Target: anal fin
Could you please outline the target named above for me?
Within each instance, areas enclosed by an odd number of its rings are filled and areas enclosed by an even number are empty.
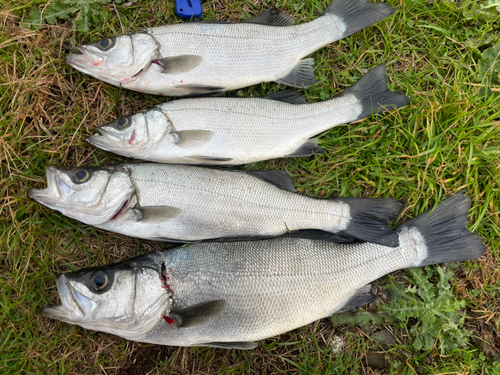
[[[314,58],[309,58],[300,61],[298,65],[293,68],[292,71],[285,76],[275,81],[277,82],[289,86],[297,88],[307,88],[319,82],[316,78],[314,72]]]
[[[320,147],[318,145],[319,138],[314,138],[310,139],[296,150],[292,153],[285,156],[286,157],[304,157],[311,156],[315,154],[323,153],[325,151]]]
[[[340,313],[352,310],[362,306],[369,303],[373,301],[377,297],[371,291],[371,284],[368,284],[357,291],[346,303],[341,309],[334,313]]]
[[[211,347],[215,348],[228,349],[235,349],[248,350],[258,347],[257,343],[253,342],[214,342],[210,343],[207,343],[199,344],[199,346]]]

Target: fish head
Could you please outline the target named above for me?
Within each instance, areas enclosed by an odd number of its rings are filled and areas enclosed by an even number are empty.
[[[88,142],[95,146],[107,151],[111,151],[124,156],[128,156],[140,158],[145,156],[173,129],[171,121],[165,113],[158,107],[126,117],[123,117],[106,125],[97,128],[98,133],[88,138]]]
[[[171,294],[167,289],[162,288],[158,268],[139,261],[147,255],[109,266],[89,268],[60,275],[56,282],[58,292],[61,301],[60,305],[45,306],[41,311],[42,315],[68,323],[79,325],[88,329],[115,334],[131,340],[140,338],[159,325],[169,307]]]
[[[27,194],[40,203],[65,215],[91,225],[99,225],[111,220],[126,209],[133,203],[132,198],[135,192],[135,188],[131,180],[129,170],[124,166],[116,166],[91,168],[77,167],[57,167],[51,166],[46,169],[47,189],[30,189]]]
[[[134,80],[136,76],[154,60],[159,53],[159,45],[155,39],[145,31],[138,31],[133,33],[121,35],[116,37],[104,38],[97,42],[90,44],[76,47],[76,54],[69,54],[66,58],[67,63],[82,72],[101,80],[117,86]]]

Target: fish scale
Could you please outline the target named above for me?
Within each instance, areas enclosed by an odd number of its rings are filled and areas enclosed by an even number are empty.
[[[371,244],[343,245],[314,240],[281,239],[247,243],[194,244],[186,248],[177,249],[176,261],[172,262],[168,250],[159,257],[174,269],[170,275],[174,301],[179,309],[216,299],[231,301],[225,311],[202,329],[198,327],[178,329],[163,322],[153,331],[138,341],[172,345],[194,345],[206,342],[229,341],[254,341],[274,336],[331,315],[340,308],[359,289],[373,280],[395,270],[417,265],[426,255],[426,248],[417,248],[411,234],[418,237],[418,233],[402,234],[401,245],[395,249]]]
[[[319,229],[327,229],[341,225],[342,216],[348,216],[348,206],[341,204],[333,204],[327,201],[317,200],[284,191],[244,173],[228,173],[222,170],[213,170],[201,168],[186,168],[182,166],[147,164],[138,165],[130,164],[126,166],[131,172],[131,179],[136,189],[139,206],[170,206],[182,208],[182,215],[167,222],[155,224],[143,224],[137,221],[135,214],[131,212],[124,214],[122,218],[110,221],[98,227],[138,237],[163,237],[175,239],[185,238],[194,241],[206,238],[215,238],[228,236],[238,236],[281,233],[292,230],[313,226]],[[314,211],[314,218],[310,215]]]
[[[287,235],[299,235],[309,238],[319,238],[337,241],[350,241],[354,238],[397,247],[397,235],[386,225],[397,216],[402,206],[401,202],[393,199],[346,198],[328,199],[319,199],[297,194],[293,183],[287,174],[280,171],[242,171],[169,164],[133,163],[113,166],[90,168],[47,168],[47,190],[30,189],[29,195],[43,204],[68,216],[103,229],[134,237],[152,240],[186,242],[205,240],[225,241],[231,239],[247,240]],[[79,183],[78,174],[83,179]]]
[[[160,52],[162,57],[189,55],[203,55],[203,64],[194,70],[186,72],[181,75],[169,75],[159,76],[162,80],[158,81],[158,72],[161,67],[152,67],[144,73],[144,80],[126,84],[125,87],[144,92],[144,90],[161,92],[165,84],[178,85],[198,84],[201,76],[205,85],[225,88],[223,90],[231,90],[281,78],[290,72],[299,62],[301,58],[342,37],[345,27],[336,17],[327,15],[305,24],[295,26],[279,27],[251,24],[223,24],[185,23],[148,29],[161,46]],[[224,73],[221,77],[218,71],[222,66]]]
[[[77,69],[116,86],[150,94],[173,96],[200,95],[233,90],[267,81],[273,81],[294,87],[306,88],[317,83],[312,62],[301,60],[306,56],[327,45],[367,27],[393,14],[394,10],[389,4],[371,3],[366,0],[333,0],[318,19],[295,26],[292,18],[273,8],[245,22],[237,24],[215,22],[189,22],[150,28],[111,38],[105,38],[93,44],[79,46],[76,54],[69,54],[66,61]]]
[[[470,206],[470,199],[462,194],[457,194],[397,228],[399,246],[393,248],[367,243],[338,244],[317,240],[294,238],[280,238],[264,241],[213,243],[202,243],[145,254],[118,264],[72,272],[60,276],[56,282],[63,305],[44,307],[44,315],[88,328],[113,333],[132,340],[156,344],[183,346],[207,346],[238,349],[251,349],[257,345],[254,341],[275,336],[336,313],[356,308],[373,300],[368,283],[398,269],[474,259],[484,254],[485,248],[480,238],[467,230],[465,224]],[[106,283],[104,289],[96,291],[91,282],[97,274]]]
[[[403,93],[394,93],[387,90],[385,66],[380,66],[371,71],[337,97],[326,101],[309,104],[297,94],[292,92],[281,92],[262,98],[204,98],[177,100],[161,104],[154,108],[97,128],[99,133],[87,139],[90,143],[105,150],[149,161],[192,164],[234,165],[251,163],[278,157],[305,156],[323,152],[314,136],[338,125],[353,122],[379,112],[406,105],[409,100]],[[126,122],[126,126],[117,129],[117,121]]]

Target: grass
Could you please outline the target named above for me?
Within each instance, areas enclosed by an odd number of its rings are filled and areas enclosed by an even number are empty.
[[[387,64],[390,89],[406,92],[412,104],[399,110],[323,133],[320,144],[327,152],[311,158],[275,160],[248,165],[245,169],[284,169],[291,174],[301,193],[324,198],[339,196],[394,197],[408,202],[397,224],[425,210],[453,193],[466,189],[473,202],[470,214],[470,229],[483,237],[488,252],[481,259],[449,267],[455,273],[450,285],[455,299],[465,301],[463,329],[473,334],[467,346],[442,354],[439,347],[420,352],[411,346],[412,319],[402,325],[375,324],[334,326],[327,319],[260,343],[258,348],[247,352],[210,349],[161,347],[136,343],[43,318],[37,312],[42,305],[56,302],[55,277],[61,272],[110,263],[163,247],[159,244],[136,240],[88,227],[45,208],[25,196],[29,188],[43,186],[45,165],[105,165],[126,160],[91,147],[84,141],[98,125],[167,100],[115,88],[80,73],[65,64],[64,58],[74,45],[143,28],[182,21],[173,14],[173,2],[146,0],[118,4],[94,2],[89,31],[78,31],[77,12],[38,29],[26,26],[33,8],[45,9],[55,2],[21,0],[16,2],[2,1],[0,37],[0,290],[0,373],[105,374],[142,374],[153,373],[196,374],[290,373],[311,374],[500,374],[498,363],[500,356],[500,278],[499,271],[500,217],[500,87],[494,75],[489,77],[491,97],[481,93],[483,52],[500,44],[500,14],[495,7],[480,9],[481,2],[389,0],[398,10],[396,16],[314,53],[320,84],[302,92],[311,103],[337,95],[376,65]],[[306,22],[320,15],[328,1],[267,1],[216,0],[204,2],[204,19],[241,21],[273,5],[294,16],[298,22]],[[237,91],[237,95],[258,96],[284,88],[273,83],[267,83]],[[389,345],[378,342],[372,334],[383,327],[393,333],[397,341]],[[399,271],[390,278],[407,287],[415,282],[411,274]],[[381,353],[387,364],[380,370],[367,361],[370,353]],[[338,352],[334,345],[337,339],[343,343]],[[381,300],[387,292],[380,286]]]

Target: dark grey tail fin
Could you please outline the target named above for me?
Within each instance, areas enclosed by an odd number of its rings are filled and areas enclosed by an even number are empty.
[[[356,120],[362,119],[370,116],[373,114],[381,113],[392,109],[401,107],[409,103],[409,99],[403,92],[394,92],[388,91],[386,77],[386,66],[382,65],[373,69],[358,81],[343,92],[339,97],[350,95],[355,95],[362,105],[362,111]]]
[[[340,198],[339,201],[349,204],[351,220],[346,229],[336,234],[343,236],[353,237],[360,240],[391,247],[397,247],[399,244],[399,234],[387,226],[389,222],[397,218],[404,204],[394,199],[377,198],[373,199],[367,198]]]
[[[371,3],[366,0],[333,0],[322,15],[332,14],[340,18],[346,26],[346,29],[342,37],[342,39],[354,33],[378,22],[394,13],[396,11],[389,4],[381,3]]]
[[[405,228],[416,228],[424,238],[427,247],[428,255],[426,259],[422,262],[421,266],[434,264],[455,262],[474,259],[484,255],[485,248],[480,237],[468,231],[466,227],[466,223],[470,205],[470,198],[461,193],[459,193],[447,199],[441,203],[434,209],[430,209],[413,219],[406,222],[396,229],[399,233]]]

